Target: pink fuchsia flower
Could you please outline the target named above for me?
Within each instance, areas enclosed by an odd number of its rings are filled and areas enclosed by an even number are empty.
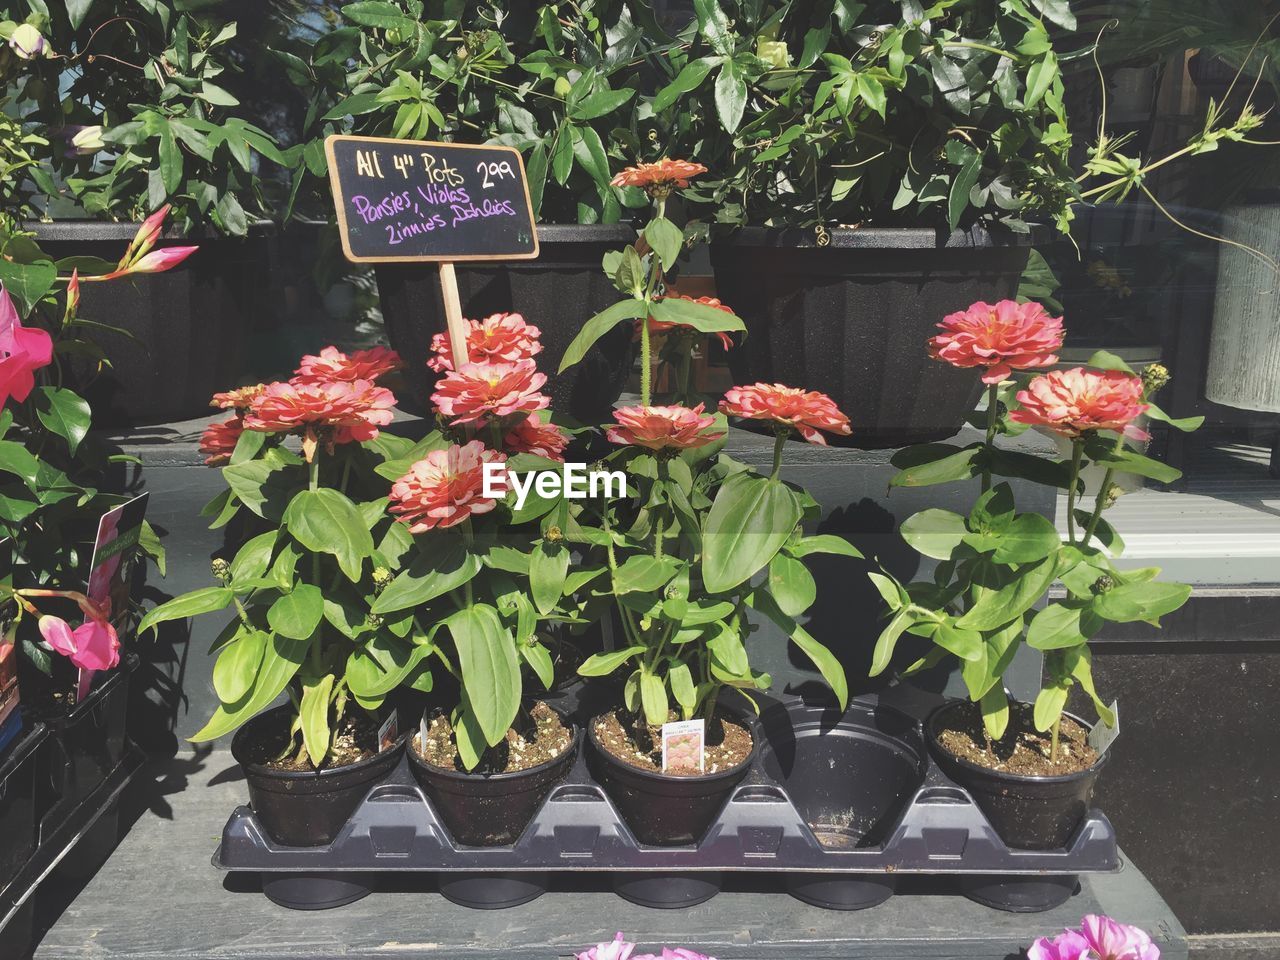
[[[199,452],[205,456],[205,464],[209,466],[220,466],[229,462],[244,428],[242,419],[237,415],[225,421],[208,424],[199,441]]]
[[[0,284],[0,404],[12,398],[20,402],[25,400],[34,389],[35,381],[34,372],[48,365],[52,361],[53,345],[49,333],[41,329],[24,327],[20,322],[17,311],[7,291]]]
[[[635,944],[625,941],[623,933],[618,932],[613,941],[599,944],[585,951],[575,954],[576,960],[628,960],[635,948]]]
[[[40,617],[38,624],[42,636],[56,652],[68,657],[74,665],[81,669],[96,671],[111,669],[118,664],[120,646],[115,628],[106,620],[89,620],[73,631],[63,618],[46,615]]]
[[[454,425],[473,423],[489,417],[500,418],[520,413],[531,413],[548,407],[551,399],[539,392],[547,379],[545,374],[539,372],[533,360],[527,359],[512,363],[467,363],[461,370],[449,372],[439,380],[431,399],[437,411]]]
[[[565,449],[569,438],[554,424],[542,421],[536,414],[531,414],[506,432],[503,438],[503,446],[510,453],[528,453],[548,459],[563,462]]]
[[[1109,917],[1091,914],[1084,917],[1081,922],[1080,934],[1098,960],[1159,960],[1160,952],[1146,932],[1137,927],[1121,923]]]
[[[1011,300],[1003,300],[993,305],[979,301],[963,311],[948,315],[937,326],[943,332],[928,341],[930,356],[960,368],[985,367],[982,379],[984,383],[995,384],[1009,378],[1013,370],[1045,367],[1059,361],[1055,352],[1062,347],[1064,334],[1061,318],[1053,318],[1037,303],[1020,304]]]
[[[1116,431],[1134,439],[1147,439],[1149,435],[1133,422],[1150,407],[1142,402],[1144,387],[1141,377],[1119,371],[1095,371],[1082,368],[1065,369],[1035,376],[1017,396],[1019,407],[1010,414],[1010,420],[1034,426],[1041,426],[1066,437],[1077,438],[1087,431],[1098,430]]]
[[[704,433],[706,429],[714,425],[715,417],[704,414],[704,404],[691,408],[680,406],[638,406],[619,408],[614,411],[615,424],[606,430],[607,439],[613,443],[640,446],[653,450],[673,449],[678,450],[701,447],[722,437],[723,433]]]
[[[722,304],[718,298],[704,296],[695,298],[677,294],[671,294],[660,299],[678,299],[700,304],[732,314],[732,309]],[[691,330],[696,329],[687,325],[658,320],[651,316],[647,319],[650,333],[664,333],[674,329]],[[733,349],[734,344],[732,339],[727,332],[718,331],[714,333],[725,350]],[[638,317],[634,324],[635,333],[633,339],[639,339],[641,332],[641,321]]]
[[[1027,951],[1027,960],[1090,960],[1090,945],[1081,934],[1072,930],[1066,930],[1051,940],[1043,937],[1036,940]]]
[[[840,411],[830,397],[818,391],[807,391],[778,384],[757,383],[749,386],[734,387],[727,391],[719,406],[720,411],[729,416],[769,421],[794,429],[808,442],[825,445],[827,440],[817,431],[821,430],[844,436],[852,433],[848,418]]]
[[[310,462],[318,443],[323,442],[331,453],[334,444],[368,441],[378,437],[378,428],[392,422],[395,399],[392,392],[369,381],[308,383],[292,380],[267,385],[243,418],[244,429],[265,432],[302,432],[304,457]]]
[[[661,193],[665,195],[672,187],[683,189],[687,187],[690,179],[708,170],[704,165],[694,162],[665,158],[658,161],[625,168],[611,180],[611,187],[640,187],[653,194]]]
[[[395,350],[379,346],[347,354],[332,346],[327,346],[317,355],[307,355],[302,358],[294,378],[306,382],[319,381],[345,381],[366,380],[373,381],[400,368],[404,365]]]
[[[480,320],[467,320],[467,341],[468,361],[472,363],[514,363],[532,358],[544,349],[540,341],[541,332],[539,328],[526,322],[519,313],[498,313]],[[439,375],[454,370],[451,342],[447,332],[434,335],[431,344],[432,355],[427,361],[427,366]]]
[[[252,385],[242,386],[229,391],[216,393],[212,396],[210,406],[222,409],[232,409],[243,411],[251,408],[254,403],[266,390],[266,385],[262,383]]]
[[[464,445],[455,444],[446,449],[432,451],[412,466],[391,488],[389,511],[409,526],[410,533],[422,533],[438,527],[447,528],[494,509],[497,499],[486,495],[484,464],[506,462],[505,454],[487,449],[480,440],[473,440]],[[489,483],[489,492],[506,496],[506,471],[500,471]]]

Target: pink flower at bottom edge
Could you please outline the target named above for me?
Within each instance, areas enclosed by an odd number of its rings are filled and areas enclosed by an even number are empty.
[[[585,951],[575,954],[576,960],[628,960],[635,948],[635,944],[625,941],[623,933],[617,932],[613,941],[599,944]]]
[[[1027,951],[1027,960],[1088,960],[1090,945],[1081,934],[1072,930],[1066,930],[1051,940],[1043,937],[1036,940]]]
[[[1146,932],[1137,927],[1121,923],[1109,917],[1091,914],[1082,918],[1080,933],[1087,945],[1097,956],[1099,960],[1159,960],[1160,952]]]

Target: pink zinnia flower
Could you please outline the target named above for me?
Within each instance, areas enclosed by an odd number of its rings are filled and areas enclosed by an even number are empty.
[[[532,414],[520,421],[506,433],[503,439],[503,447],[511,453],[526,453],[536,455],[544,458],[563,462],[564,456],[563,452],[569,440],[557,425],[542,421],[536,414]]]
[[[266,385],[262,383],[244,386],[224,392],[215,393],[211,399],[211,406],[223,409],[247,410],[266,391]]]
[[[778,384],[757,383],[749,386],[734,387],[727,391],[719,406],[720,411],[729,416],[770,421],[793,428],[805,439],[812,443],[825,445],[827,440],[817,431],[821,430],[844,436],[852,433],[848,418],[840,411],[830,397],[818,391],[807,391]]]
[[[373,440],[378,436],[378,428],[392,422],[395,399],[392,392],[369,381],[308,383],[293,380],[267,385],[243,418],[244,429],[265,432],[282,432],[303,431],[303,455],[310,461],[318,442],[323,441],[331,452],[333,444]]]
[[[7,291],[0,284],[0,405],[11,398],[20,402],[26,400],[34,388],[35,382],[34,372],[52,362],[53,346],[50,334],[42,329],[24,327],[20,322],[17,311]]]
[[[1137,927],[1121,923],[1109,917],[1090,914],[1082,918],[1080,933],[1099,960],[1159,960],[1160,952],[1146,932]]]
[[[1004,300],[994,305],[979,301],[963,311],[948,315],[937,326],[943,332],[928,341],[930,356],[960,368],[985,367],[982,379],[984,383],[995,384],[1009,378],[1013,370],[1040,368],[1057,362],[1056,350],[1061,348],[1064,335],[1061,318],[1050,317],[1041,305]]]
[[[606,434],[608,440],[618,444],[642,446],[653,450],[698,448],[719,439],[724,433],[703,433],[706,429],[714,425],[715,417],[704,414],[704,405],[700,403],[696,407],[672,406],[637,406],[620,408],[614,411],[616,425],[608,427]]]
[[[1133,423],[1150,406],[1142,401],[1144,386],[1140,377],[1120,371],[1094,371],[1083,368],[1065,370],[1056,370],[1036,377],[1016,396],[1020,407],[1009,415],[1014,422],[1045,427],[1056,433],[1073,439],[1091,430],[1114,430],[1134,439],[1148,439],[1148,434]]]
[[[648,191],[676,188],[685,189],[688,185],[690,179],[707,171],[706,167],[699,163],[682,160],[664,158],[655,162],[645,163],[626,168],[611,180],[611,186],[619,187],[632,186],[640,187]]]
[[[636,945],[626,941],[622,933],[618,931],[614,941],[598,944],[588,950],[575,954],[576,960],[629,960]]]
[[[732,309],[722,304],[718,298],[704,296],[695,298],[677,294],[669,294],[661,299],[678,299],[696,303],[723,311],[732,314]],[[690,330],[694,328],[684,324],[680,324],[658,320],[650,315],[648,322],[650,333],[663,333],[675,329]],[[734,345],[733,341],[727,332],[717,330],[714,334],[726,350],[732,349]],[[638,317],[634,323],[634,339],[639,339],[641,334],[641,321]]]
[[[519,313],[498,313],[480,320],[467,320],[467,341],[468,361],[472,363],[514,363],[531,358],[544,350],[540,340],[541,332],[539,328],[526,322]],[[434,335],[431,344],[432,355],[427,361],[428,367],[440,375],[454,369],[450,338],[447,332]]]
[[[538,372],[534,361],[527,359],[512,363],[468,363],[459,371],[451,371],[439,380],[431,399],[438,412],[456,425],[476,422],[488,417],[504,417],[519,413],[531,413],[549,407],[550,399],[539,392],[547,380],[546,375]]]
[[[317,355],[306,355],[301,359],[299,368],[295,371],[295,379],[306,382],[321,381],[349,381],[364,380],[375,381],[380,377],[399,369],[403,366],[401,359],[394,350],[379,346],[347,354],[332,346],[327,346]]]
[[[1027,960],[1089,960],[1089,944],[1079,932],[1066,930],[1051,940],[1043,937],[1037,939],[1027,951]]]
[[[202,435],[199,444],[199,452],[205,456],[205,464],[209,466],[220,466],[229,462],[240,436],[244,430],[243,421],[238,415],[225,421],[212,423],[207,426]]]
[[[447,528],[462,522],[471,516],[489,512],[496,506],[496,499],[485,496],[484,463],[506,463],[505,454],[487,449],[481,441],[473,440],[464,445],[453,445],[446,449],[432,451],[412,466],[409,471],[392,485],[389,510],[408,526],[411,533],[421,533],[438,527]],[[492,492],[506,493],[506,476],[503,470],[489,486]]]
[[[95,671],[111,669],[118,664],[120,646],[115,628],[105,619],[87,621],[73,631],[63,618],[47,615],[39,617],[38,626],[43,637],[55,651],[69,658],[74,665],[81,669]]]

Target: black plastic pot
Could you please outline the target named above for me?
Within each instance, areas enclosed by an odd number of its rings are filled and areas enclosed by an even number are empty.
[[[552,786],[568,774],[580,745],[581,730],[575,727],[573,745],[559,756],[529,769],[490,775],[473,774],[440,768],[423,761],[414,746],[407,750],[410,770],[456,842],[461,845],[482,847],[506,845],[516,841],[544,801]],[[555,704],[547,704],[564,718],[566,714]]]
[[[0,890],[6,888],[34,851],[37,839],[37,823],[36,788],[39,750],[46,738],[46,730],[42,724],[36,723],[31,725],[6,747],[0,761]]]
[[[231,753],[245,772],[251,805],[263,827],[274,840],[288,846],[320,846],[332,842],[370,789],[390,774],[400,759],[406,737],[402,736],[395,745],[374,756],[353,764],[315,771],[289,771],[276,769],[249,758],[249,743],[265,729],[282,728],[289,722],[290,706],[284,705],[258,715],[242,726],[233,739]]]
[[[613,877],[613,889],[617,895],[635,904],[656,909],[680,909],[695,906],[707,901],[719,893],[722,887],[723,875],[721,871],[690,871],[676,872],[616,873]]]
[[[376,874],[305,872],[301,873],[263,875],[263,894],[279,906],[296,910],[322,910],[336,908],[359,900],[371,893],[376,885]]]
[[[927,228],[833,229],[828,243],[820,247],[812,231],[750,227],[713,240],[711,254],[719,298],[743,318],[749,336],[727,354],[736,383],[777,382],[827,393],[851,420],[852,434],[829,442],[864,448],[893,447],[945,439],[957,433],[976,404],[981,387],[977,371],[956,369],[927,357],[926,341],[942,318],[979,300],[991,302],[1014,296],[1031,248],[1025,236],[998,237],[979,228],[942,237]]]
[[[504,873],[441,873],[438,878],[438,890],[443,897],[454,903],[474,909],[504,909],[518,906],[536,899],[549,889],[550,875],[545,873],[508,872]]]
[[[30,701],[24,702],[23,709],[47,726],[48,734],[40,748],[37,763],[37,809],[40,813],[39,840],[43,843],[66,819],[122,762],[126,753],[126,733],[130,680],[140,661],[135,654],[125,650],[117,667],[99,678],[87,697],[68,712],[56,712],[35,708]]]
[[[540,250],[537,260],[457,264],[456,273],[464,317],[476,320],[498,312],[516,312],[541,330],[544,351],[536,357],[540,370],[549,376],[546,392],[552,397],[552,409],[587,423],[606,420],[630,373],[632,356],[632,327],[623,323],[600,339],[580,362],[560,375],[556,371],[565,350],[588,319],[620,298],[601,266],[603,255],[636,240],[633,229],[618,225],[542,225],[538,227]],[[384,263],[375,267],[383,315],[391,344],[406,362],[407,399],[425,411],[437,376],[425,366],[433,336],[446,330],[437,264]]]
[[[858,707],[826,719],[804,705],[795,703],[767,709],[761,721],[767,736],[761,757],[764,771],[783,785],[797,810],[823,845],[831,849],[876,847],[885,842],[924,780],[927,763],[914,723],[896,711]],[[799,900],[828,909],[855,910],[875,906],[889,898],[897,888],[895,876],[866,876],[794,872],[786,876],[788,891]],[[832,777],[832,770],[854,771],[852,776]]]
[[[961,702],[946,705],[933,712],[926,721],[926,734],[931,752],[943,772],[970,793],[1000,838],[1011,848],[1031,850],[1054,850],[1066,847],[1087,813],[1097,778],[1110,756],[1106,753],[1090,768],[1073,774],[1050,777],[1017,775],[986,768],[951,754],[937,741],[938,727],[946,712],[964,706]],[[1087,728],[1088,723],[1067,713],[1077,723]]]
[[[640,844],[652,846],[679,846],[699,843],[734,789],[750,769],[759,750],[760,735],[747,720],[753,741],[751,754],[735,767],[714,773],[695,776],[675,776],[632,766],[615,757],[600,744],[595,734],[595,718],[587,723],[588,764],[591,773],[613,802],[619,814]],[[732,714],[733,718],[743,723],[742,717]]]
[[[271,315],[265,295],[269,273],[270,224],[255,225],[245,238],[167,233],[157,246],[197,244],[200,249],[175,269],[159,274],[146,274],[81,285],[80,317],[127,330],[135,339],[107,331],[94,331],[94,338],[105,351],[112,366],[98,375],[95,364],[80,357],[70,364],[71,381],[93,406],[95,427],[129,427],[182,420],[208,414],[211,393],[237,383],[247,364],[249,337]],[[40,246],[56,260],[74,256],[93,256],[115,263],[137,231],[137,224],[88,221],[57,221],[31,225]]]

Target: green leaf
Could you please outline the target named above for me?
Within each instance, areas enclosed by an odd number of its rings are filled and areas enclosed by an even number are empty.
[[[532,600],[538,611],[544,615],[549,614],[561,598],[570,560],[569,551],[561,544],[542,543],[534,549],[529,559],[529,572]]]
[[[585,660],[578,668],[579,675],[591,677],[600,676],[606,676],[633,657],[645,653],[648,648],[640,644],[622,649],[603,653],[594,654]]]
[[[1065,684],[1052,683],[1045,686],[1040,692],[1035,701],[1033,712],[1033,721],[1036,729],[1042,732],[1048,731],[1061,716],[1065,708],[1070,688]]]
[[[313,766],[318,769],[323,763],[329,751],[330,739],[329,711],[330,701],[335,677],[331,674],[327,674],[314,683],[304,685],[299,710],[299,717],[304,745]]]
[[[275,633],[297,640],[309,639],[314,635],[324,614],[324,596],[320,588],[312,584],[303,583],[296,586],[291,592],[283,594],[272,604],[267,613],[268,624]]]
[[[279,459],[265,458],[225,467],[222,471],[224,478],[234,494],[250,511],[265,519],[278,521],[282,518],[291,500],[291,494],[300,484],[290,480],[285,465]]]
[[[1033,4],[1045,17],[1064,29],[1073,31],[1077,29],[1077,20],[1070,8],[1068,0],[1030,0]]]
[[[1178,430],[1184,432],[1191,432],[1200,428],[1205,421],[1205,416],[1198,416],[1183,418],[1173,418],[1161,408],[1148,401],[1148,408],[1145,414],[1151,419],[1166,423]]]
[[[979,445],[961,448],[946,444],[924,444],[904,449],[890,458],[893,465],[899,467],[901,471],[891,479],[891,485],[908,487],[925,486],[972,478],[980,472],[977,459],[983,448]]]
[[[842,537],[828,534],[820,534],[801,538],[787,545],[786,550],[793,557],[800,558],[817,553],[838,555],[858,559],[865,559],[861,551],[855,547]]]
[[[448,624],[458,655],[458,664],[467,699],[487,743],[493,747],[504,738],[519,709],[521,692],[520,669],[514,642],[495,608],[487,604],[476,604],[458,611],[448,618]]]
[[[417,637],[411,642],[396,637],[384,629],[373,634],[368,641],[351,653],[346,664],[345,679],[353,694],[366,699],[374,699],[385,696],[402,683],[435,648],[429,638]]]
[[[783,553],[778,553],[769,563],[768,588],[783,613],[794,618],[808,610],[816,600],[817,588],[813,576],[802,562]]]
[[[1057,551],[1062,543],[1061,537],[1053,523],[1039,514],[1023,514],[1018,516],[1006,527],[993,536],[997,545],[992,558],[998,563],[1012,564],[1032,562],[1042,559]]]
[[[688,665],[679,661],[672,661],[669,666],[667,679],[673,696],[683,709],[683,717],[687,720],[697,705],[697,690]]]
[[[347,3],[341,6],[341,13],[355,23],[364,26],[387,30],[395,30],[412,32],[417,24],[414,20],[406,16],[404,12],[397,4],[383,0],[361,0],[361,2]]]
[[[1182,472],[1178,469],[1125,448],[1113,452],[1108,456],[1095,461],[1119,471],[1138,475],[1149,478],[1161,483],[1172,483],[1181,478]]]
[[[900,534],[907,543],[924,556],[942,560],[950,559],[952,553],[968,533],[965,518],[951,511],[931,508],[915,514],[901,523]]]
[[[679,561],[671,557],[657,558],[642,554],[629,556],[619,567],[614,577],[615,590],[620,594],[653,592],[662,588],[675,574],[679,566]]]
[[[35,400],[37,415],[44,426],[67,441],[69,452],[74,455],[80,443],[87,434],[91,423],[91,411],[88,403],[71,390],[49,386],[39,387]]]
[[[745,330],[745,324],[738,316],[721,309],[692,301],[678,298],[665,298],[651,304],[651,312],[654,318],[660,321],[692,327],[702,333],[727,332],[739,332]]]
[[[1056,56],[1052,50],[1048,50],[1041,59],[1031,66],[1027,73],[1027,91],[1024,97],[1024,104],[1027,109],[1031,109],[1035,104],[1039,102],[1060,74]]]
[[[623,88],[616,90],[600,90],[583,99],[571,112],[572,119],[583,120],[595,119],[612,112],[626,103],[634,96],[635,90],[628,88]]]
[[[250,539],[242,545],[231,562],[230,567],[233,585],[236,581],[253,580],[262,577],[269,568],[278,538],[278,530],[271,530]]]
[[[41,470],[41,466],[38,460],[31,454],[23,444],[9,440],[0,440],[0,470],[17,476],[24,481],[29,488],[34,488]]]
[[[747,86],[745,80],[739,75],[737,66],[733,60],[725,60],[717,75],[714,86],[714,98],[717,114],[724,130],[729,133],[734,133],[741,123],[745,108],[747,96]]]
[[[819,671],[835,695],[842,709],[847,707],[849,698],[847,678],[843,666],[830,650],[779,609],[769,594],[763,591],[757,591],[747,599],[751,606],[770,620],[780,629],[789,636],[791,640],[810,660]]]
[[[647,243],[656,253],[665,269],[669,271],[675,266],[683,245],[683,234],[679,227],[664,217],[655,217],[644,229],[643,235]]]
[[[982,155],[974,151],[966,160],[954,177],[948,196],[948,222],[951,230],[955,230],[970,203],[970,194],[977,182],[982,168]]]
[[[406,570],[400,573],[375,600],[370,611],[377,614],[390,613],[422,605],[470,581],[481,569],[481,559],[467,550],[460,538],[451,537],[446,540],[438,538],[430,551],[420,551]]]
[[[555,680],[554,671],[554,665],[549,651],[540,643],[527,643],[519,645],[519,652],[543,685],[544,689],[550,690]]]
[[[1043,596],[1054,579],[1056,566],[1053,558],[1047,558],[1031,566],[1019,570],[1013,580],[998,589],[984,594],[957,622],[957,626],[982,630],[991,630],[1010,622],[1028,610]]]
[[[897,642],[906,630],[915,623],[915,618],[908,608],[903,608],[897,612],[881,633],[876,642],[868,675],[874,677],[882,673],[891,663]]]
[[[1003,687],[997,683],[988,690],[982,697],[980,701],[980,708],[986,730],[993,739],[1001,739],[1007,730],[1010,712],[1008,699]]]
[[[1087,608],[1077,607],[1069,607],[1059,603],[1051,603],[1035,615],[1027,629],[1027,642],[1029,646],[1043,651],[1067,648],[1077,646],[1086,642],[1087,638],[1082,629],[1081,617],[1087,612]]]
[[[234,730],[273,702],[281,693],[300,667],[310,646],[310,639],[300,640],[276,635],[266,647],[252,690],[235,703],[219,705],[207,724],[188,740],[192,742],[203,742],[215,739]]]
[[[42,260],[32,263],[18,263],[0,257],[0,283],[6,291],[20,302],[20,311],[24,317],[51,291],[56,281],[58,272],[52,261]]]
[[[212,671],[212,680],[215,691],[222,703],[234,703],[246,695],[252,688],[270,638],[268,634],[260,630],[241,628],[234,639],[221,649]]]
[[[576,127],[571,128],[573,154],[578,163],[592,178],[597,184],[607,185],[610,179],[608,160],[599,134],[591,127]]]
[[[704,80],[717,61],[709,56],[689,61],[672,82],[660,90],[654,98],[652,108],[656,113],[665,110],[677,101],[681,95],[697,88]]]
[[[942,622],[933,636],[934,642],[963,660],[976,662],[985,659],[985,640],[978,630],[965,629],[948,622]]]
[[[702,575],[705,587],[711,593],[721,593],[745,582],[767,565],[789,539],[802,518],[803,511],[794,494],[779,480],[744,472],[733,475],[720,488],[704,523]]]
[[[612,329],[619,323],[640,318],[647,314],[643,300],[629,299],[614,304],[597,314],[586,322],[565,351],[558,368],[561,373],[581,360],[597,340]]]
[[[642,707],[648,724],[657,726],[666,723],[668,718],[669,708],[665,686],[656,675],[641,671],[640,680],[640,694]]]
[[[1179,609],[1191,595],[1192,587],[1186,584],[1154,582],[1122,583],[1092,600],[1092,611],[1104,619],[1115,622],[1130,622],[1143,621],[1156,623],[1159,617]]]
[[[148,611],[138,624],[137,631],[139,635],[161,623],[169,621],[188,618],[223,609],[231,603],[234,595],[232,589],[225,587],[207,587],[178,596]]]
[[[284,522],[292,536],[307,549],[334,555],[347,578],[354,582],[360,579],[363,562],[373,551],[374,547],[369,528],[356,505],[342,493],[332,488],[324,487],[314,490],[305,490],[295,496],[284,515]]]

